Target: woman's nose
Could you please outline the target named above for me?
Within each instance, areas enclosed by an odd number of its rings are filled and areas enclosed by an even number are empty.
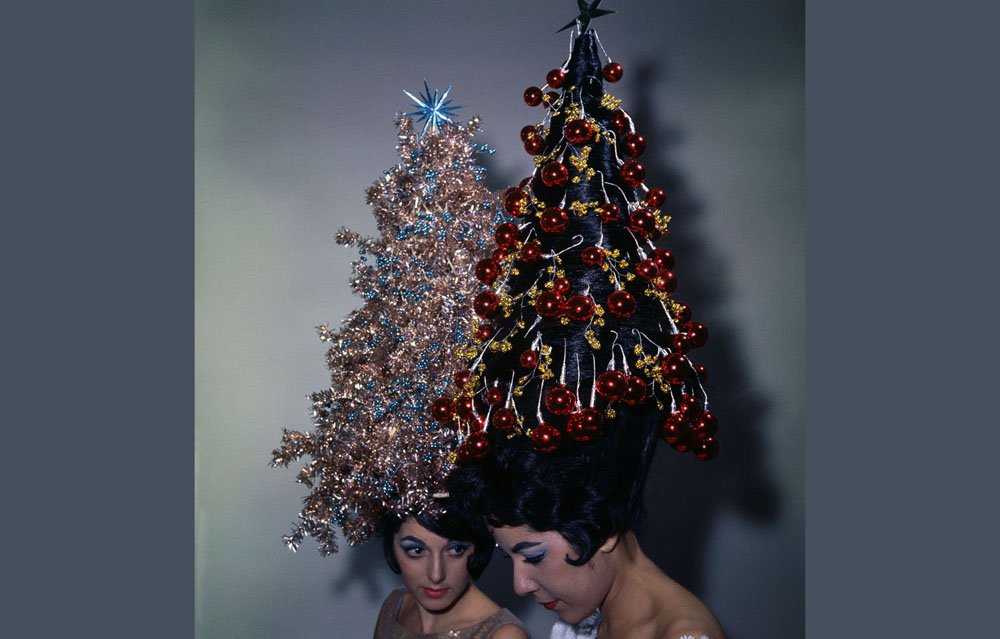
[[[524,562],[515,561],[513,569],[513,588],[516,594],[520,596],[525,596],[533,592],[538,589],[537,585],[528,575],[525,569],[518,566]]]
[[[435,584],[444,581],[446,574],[444,563],[444,557],[440,555],[435,556],[431,556],[427,574],[430,581]]]

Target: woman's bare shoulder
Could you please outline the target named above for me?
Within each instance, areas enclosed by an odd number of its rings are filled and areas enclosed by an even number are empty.
[[[521,627],[511,624],[503,625],[491,635],[491,639],[530,639],[526,631]]]
[[[669,627],[662,639],[725,639],[721,626],[713,619],[701,619],[697,620],[689,619],[679,619],[672,623]]]

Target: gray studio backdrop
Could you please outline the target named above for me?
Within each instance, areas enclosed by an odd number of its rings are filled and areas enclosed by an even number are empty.
[[[397,583],[373,545],[321,559],[311,539],[294,555],[278,539],[291,528],[305,490],[293,482],[296,470],[267,468],[282,427],[310,428],[307,394],[328,384],[324,353],[313,326],[337,322],[360,302],[347,287],[352,250],[334,245],[334,233],[342,224],[370,234],[376,230],[363,191],[395,162],[393,114],[410,106],[402,91],[452,86],[463,117],[480,114],[485,128],[479,140],[498,150],[486,163],[491,189],[507,187],[528,174],[533,164],[517,139],[521,127],[541,117],[522,103],[521,93],[566,59],[569,35],[553,33],[577,13],[573,0],[333,1],[196,0],[196,228],[195,625],[199,639],[369,637],[383,596]],[[803,8],[798,1],[692,0],[604,0],[617,14],[594,21],[603,45],[626,71],[614,88],[649,143],[644,157],[650,185],[667,187],[672,234],[665,245],[677,254],[680,299],[689,302],[713,335],[697,359],[709,366],[713,408],[721,415],[721,456],[709,465],[661,447],[650,483],[643,546],[668,573],[704,597],[734,638],[799,637],[804,633],[804,501]],[[510,594],[510,563],[498,554],[482,579],[484,589],[524,618],[536,637],[547,637],[552,613]]]

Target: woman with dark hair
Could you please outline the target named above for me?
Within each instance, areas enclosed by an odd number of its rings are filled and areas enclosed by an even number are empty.
[[[642,489],[657,434],[647,424],[635,424],[635,437],[617,438],[607,432],[602,443],[548,455],[537,450],[530,441],[521,438],[507,446],[496,446],[492,455],[455,472],[448,483],[453,494],[464,496],[467,511],[483,513],[502,552],[513,560],[513,588],[520,596],[534,596],[540,605],[557,613],[562,624],[578,625],[599,609],[600,615],[598,637],[648,637],[676,639],[683,637],[722,639],[723,632],[715,616],[700,600],[666,575],[643,552],[633,532],[641,517]],[[577,636],[561,624],[557,624],[552,637]],[[646,446],[632,445],[639,441],[648,442]]]
[[[504,207],[515,221],[496,227],[494,254],[477,265],[475,276],[485,288],[476,295],[473,307],[479,318],[473,337],[457,353],[468,361],[458,392],[435,400],[431,413],[460,433],[459,468],[447,480],[450,494],[491,528],[500,549],[514,560],[514,590],[533,597],[567,624],[578,624],[599,609],[598,638],[723,639],[722,626],[706,606],[653,563],[641,550],[634,532],[641,515],[643,490],[658,439],[702,462],[717,456],[716,418],[708,409],[704,369],[689,360],[687,354],[707,341],[707,329],[691,319],[691,308],[672,297],[677,287],[673,254],[654,243],[668,233],[664,189],[645,187],[645,168],[635,160],[645,150],[645,141],[617,98],[605,92],[604,82],[618,82],[623,67],[610,61],[602,67],[596,33],[583,24],[566,63],[546,74],[547,87],[561,93],[531,87],[523,94],[529,106],[545,104],[542,121],[521,131],[526,151],[535,157],[535,173],[503,194]],[[553,636],[568,630],[558,624]]]
[[[381,532],[385,557],[390,569],[401,575],[405,588],[394,590],[383,603],[374,632],[375,639],[401,639],[441,637],[468,639],[525,639],[528,635],[519,619],[505,608],[501,608],[478,589],[473,580],[478,578],[488,563],[495,545],[488,530],[448,511],[436,519],[419,516],[385,518]]]

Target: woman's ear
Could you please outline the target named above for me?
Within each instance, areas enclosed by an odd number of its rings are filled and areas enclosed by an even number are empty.
[[[599,552],[607,553],[613,551],[616,547],[620,540],[620,535],[616,534],[613,534],[605,541],[599,549]]]

